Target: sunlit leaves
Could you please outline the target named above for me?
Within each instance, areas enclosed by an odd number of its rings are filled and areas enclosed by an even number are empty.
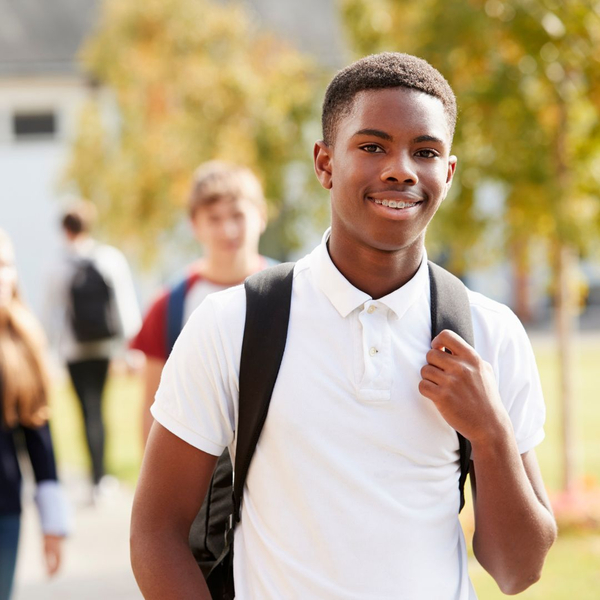
[[[475,201],[458,202],[458,198],[489,179],[503,181],[506,188],[505,231],[508,242],[519,236],[550,238],[584,248],[598,233],[600,141],[600,2],[589,0],[558,1],[548,0],[429,0],[419,3],[402,0],[344,0],[342,4],[353,46],[360,53],[382,49],[408,52],[426,58],[446,76],[457,94],[459,105],[459,119],[454,150],[459,157],[454,200],[447,201],[439,220],[433,224],[433,232],[442,244],[456,253],[455,261],[462,263],[488,232],[485,222],[478,218]],[[384,25],[378,15],[384,13],[387,19]]]
[[[280,206],[287,192],[284,184],[286,164],[310,157],[310,150],[302,142],[303,125],[316,116],[314,85],[319,81],[317,69],[309,60],[272,35],[261,32],[241,3],[199,0],[105,0],[98,29],[81,50],[83,68],[114,95],[113,125],[98,116],[105,111],[102,96],[82,115],[67,178],[76,183],[81,192],[103,206],[103,220],[113,237],[129,237],[150,258],[158,236],[181,219],[191,174],[199,163],[216,157],[250,165],[260,174],[273,207]]]

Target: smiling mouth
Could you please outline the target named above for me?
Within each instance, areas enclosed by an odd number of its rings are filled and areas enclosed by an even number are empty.
[[[404,209],[413,207],[418,205],[422,203],[423,201],[408,202],[392,200],[382,199],[378,199],[368,198],[376,204],[395,209]]]

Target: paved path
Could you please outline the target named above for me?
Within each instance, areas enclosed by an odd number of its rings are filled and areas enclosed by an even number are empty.
[[[18,561],[14,600],[138,600],[142,598],[130,569],[129,556],[129,521],[133,491],[123,485],[96,507],[89,504],[89,486],[79,475],[62,475],[74,513],[74,533],[65,543],[62,569],[55,578],[49,581],[44,571],[39,523],[37,512],[31,501],[25,503],[23,519],[23,526]],[[25,495],[30,497],[31,491],[26,489]]]

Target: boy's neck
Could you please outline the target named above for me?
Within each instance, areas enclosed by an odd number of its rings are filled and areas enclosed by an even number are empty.
[[[224,256],[214,255],[208,255],[200,261],[198,271],[206,278],[215,283],[223,285],[235,285],[241,283],[250,275],[260,270],[262,263],[261,255],[257,253],[239,253],[232,259],[231,255]]]
[[[330,238],[328,245],[329,254],[336,267],[353,286],[366,293],[374,299],[379,299],[400,288],[413,278],[422,262],[424,254],[423,244],[417,244],[405,249],[392,252],[386,252],[369,247],[355,246],[351,255],[341,252],[337,252],[336,246]]]

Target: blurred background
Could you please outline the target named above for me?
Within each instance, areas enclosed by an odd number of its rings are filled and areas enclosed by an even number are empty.
[[[548,405],[547,438],[537,451],[561,530],[541,581],[522,597],[597,599],[600,586],[600,279],[600,2],[593,0],[421,0],[248,0],[244,2],[189,0],[0,0],[0,223],[15,243],[22,290],[28,304],[41,318],[48,270],[60,252],[59,214],[72,197],[88,197],[99,209],[98,238],[121,248],[133,268],[141,308],[197,251],[184,209],[191,173],[200,162],[219,157],[248,165],[260,175],[267,194],[271,221],[260,247],[263,253],[281,260],[299,258],[317,243],[329,219],[328,199],[312,172],[312,145],[320,136],[320,105],[327,82],[336,70],[364,54],[388,50],[407,52],[427,59],[446,76],[457,95],[460,114],[453,148],[460,161],[453,189],[428,232],[428,255],[459,275],[470,288],[512,306],[531,334]],[[139,598],[128,562],[128,522],[131,498],[141,459],[139,410],[140,378],[115,365],[107,390],[108,469],[122,483],[108,504],[94,507],[84,505],[81,475],[87,467],[82,428],[71,389],[57,369],[53,395],[52,425],[60,470],[76,510],[77,527],[66,548],[65,567],[58,579],[46,583],[41,563],[35,512],[27,508],[18,568],[16,598]],[[473,560],[470,571],[481,600],[500,598],[494,584]],[[463,516],[466,529],[473,527],[468,509]]]

